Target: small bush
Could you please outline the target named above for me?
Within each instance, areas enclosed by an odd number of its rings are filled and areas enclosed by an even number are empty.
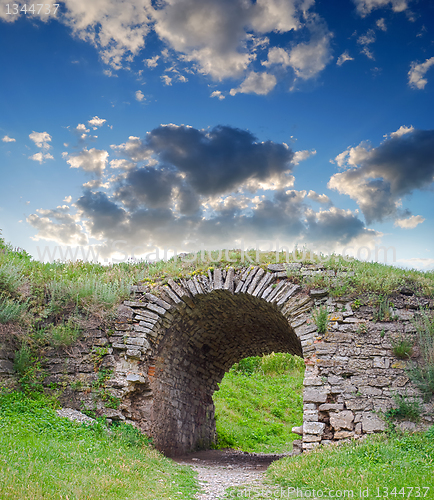
[[[378,300],[378,304],[375,312],[374,313],[374,320],[377,321],[388,321],[392,318],[391,309],[391,304],[389,298],[380,295],[379,299]]]
[[[19,303],[12,300],[8,298],[0,298],[0,323],[4,324],[10,322],[16,321],[20,319],[23,313],[23,312],[27,310],[27,303]]]
[[[408,370],[407,371],[410,378],[416,387],[420,389],[423,395],[424,401],[429,401],[434,393],[434,320],[423,310],[419,319],[420,320],[414,322],[418,333],[419,344],[422,356],[422,361],[419,365],[415,365]]]
[[[420,420],[423,409],[417,399],[410,400],[407,394],[402,395],[396,394],[392,396],[397,407],[389,410],[385,414],[386,420],[408,420],[414,422],[419,422]]]
[[[16,295],[20,287],[27,283],[27,279],[23,275],[23,264],[17,264],[13,262],[6,261],[0,265],[0,292],[5,292],[9,295],[12,296]]]
[[[413,352],[413,343],[410,341],[406,339],[401,338],[397,341],[392,343],[392,351],[395,356],[401,359],[405,359],[410,358]]]
[[[319,333],[326,333],[328,325],[329,320],[328,319],[328,312],[326,307],[324,306],[319,306],[321,307],[315,309],[312,314],[312,317],[316,324]]]
[[[79,336],[81,331],[79,327],[75,325],[70,321],[67,323],[60,324],[52,328],[48,335],[48,342],[54,347],[67,347],[73,345],[77,340]]]
[[[138,448],[150,445],[152,440],[133,425],[121,422],[114,422],[111,428],[114,438],[127,447],[133,447]]]

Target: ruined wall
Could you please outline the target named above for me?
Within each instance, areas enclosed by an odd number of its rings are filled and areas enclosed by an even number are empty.
[[[215,439],[213,394],[228,368],[244,357],[282,351],[300,355],[305,359],[304,420],[301,447],[306,450],[327,442],[346,439],[384,430],[386,425],[380,414],[393,406],[393,393],[419,397],[419,391],[412,386],[405,372],[407,363],[418,360],[419,353],[415,348],[413,361],[398,360],[392,353],[392,342],[401,336],[415,338],[415,328],[411,320],[421,305],[433,308],[432,300],[417,298],[407,290],[393,298],[393,321],[373,322],[373,307],[365,306],[352,310],[355,300],[332,299],[326,290],[304,290],[287,278],[287,267],[298,269],[301,274],[327,273],[339,283],[340,275],[314,266],[302,269],[300,264],[276,264],[264,269],[257,267],[208,271],[208,276],[194,276],[191,280],[168,281],[167,285],[154,287],[151,294],[148,287],[132,286],[132,297],[120,307],[114,328],[109,330],[89,329],[74,347],[61,351],[48,348],[45,353],[47,376],[45,385],[57,388],[65,406],[93,409],[100,415],[132,422],[152,436],[157,447],[172,456],[200,447],[208,447]],[[312,309],[321,305],[328,307],[330,320],[327,332],[320,335],[312,318]],[[433,401],[424,405],[423,424],[433,423]],[[405,423],[406,428],[413,428],[415,424]]]

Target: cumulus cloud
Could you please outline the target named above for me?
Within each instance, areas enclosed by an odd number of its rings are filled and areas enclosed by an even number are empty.
[[[428,188],[432,185],[434,178],[434,130],[424,130],[408,129],[403,132],[402,127],[374,149],[364,142],[355,148],[350,147],[335,159],[339,166],[346,167],[346,171],[332,175],[328,186],[343,194],[347,194],[357,202],[365,217],[368,224],[374,221],[381,221],[389,218],[402,220],[408,212],[401,209],[402,198],[410,194],[415,190]]]
[[[408,7],[411,0],[353,0],[356,6],[358,13],[363,17],[369,14],[374,10],[381,8],[391,7],[394,12],[401,12],[405,11]]]
[[[333,204],[329,197],[327,195],[323,194],[319,194],[312,190],[310,190],[307,195],[308,198],[321,204],[332,206]]]
[[[75,155],[69,155],[67,162],[70,166],[70,168],[76,168],[84,170],[82,171],[93,173],[100,176],[105,169],[107,164],[108,152],[104,150],[98,150],[94,148],[90,149],[84,148],[81,152]]]
[[[64,244],[84,244],[92,238],[101,242],[101,257],[116,255],[115,241],[123,240],[130,251],[132,247],[148,245],[187,247],[189,242],[197,247],[202,242],[207,247],[239,247],[241,238],[247,244],[254,245],[260,234],[288,245],[317,243],[343,246],[355,241],[374,241],[379,234],[367,228],[354,212],[337,210],[325,194],[293,190],[295,164],[313,153],[306,151],[293,152],[286,144],[258,140],[251,132],[226,126],[217,126],[212,129],[200,130],[188,126],[171,124],[157,127],[142,138],[130,136],[126,142],[111,147],[117,159],[110,159],[107,151],[85,149],[78,154],[65,156],[71,167],[95,173],[99,176],[83,186],[83,193],[73,204],[74,214],[67,205],[51,210],[40,210],[28,217],[28,221],[37,231],[36,239],[46,239]],[[316,212],[308,204],[313,201],[321,204],[322,208]],[[63,200],[70,204],[73,198],[68,196]]]
[[[140,102],[144,100],[145,98],[145,97],[142,91],[139,90],[135,92],[135,96],[136,100]]]
[[[411,68],[408,74],[408,84],[413,88],[424,89],[428,81],[425,77],[426,73],[434,64],[434,57],[427,59],[424,63],[420,63],[412,62],[411,64]]]
[[[332,34],[326,30],[324,26],[318,26],[314,25],[312,29],[312,36],[310,41],[301,43],[293,47],[289,53],[289,64],[293,69],[297,78],[305,80],[316,77],[322,71],[332,58],[331,51],[331,43]]]
[[[66,0],[61,5],[61,15],[57,15],[57,19],[71,28],[73,35],[95,47],[104,63],[110,66],[103,71],[107,76],[116,76],[115,71],[130,64],[145,46],[146,39],[152,30],[167,47],[160,54],[142,61],[146,67],[155,68],[160,61],[167,62],[173,56],[184,64],[189,63],[188,71],[209,75],[213,80],[244,79],[252,70],[251,64],[262,57],[264,50],[270,43],[269,33],[282,34],[303,30],[311,32],[310,40],[292,48],[287,56],[297,76],[303,79],[311,78],[318,74],[329,61],[330,43],[331,36],[320,17],[312,12],[315,0],[164,0],[160,1],[146,0],[119,1],[115,0],[96,0],[90,3],[85,0]],[[270,52],[267,64],[276,64],[277,53]],[[162,80],[167,86],[172,83],[169,76],[163,75]],[[18,16],[1,16],[9,22],[17,20]],[[177,75],[177,80],[183,82],[188,81],[185,75]],[[6,7],[6,0],[0,0],[0,6]],[[21,6],[23,2],[19,0],[17,4]]]
[[[70,210],[68,206],[63,205],[51,210],[38,209],[36,214],[32,214],[25,220],[39,232],[32,239],[36,241],[43,240],[52,241],[69,245],[86,245],[88,241],[87,237],[83,230],[83,226],[77,222],[79,216],[70,214]]]
[[[44,163],[45,160],[50,159],[54,159],[54,157],[49,153],[38,152],[28,157],[28,158],[32,160],[37,161],[41,164]]]
[[[99,118],[98,116],[94,116],[92,119],[88,120],[89,125],[92,126],[93,130],[97,130],[97,128],[102,126],[107,120],[105,119]]]
[[[308,151],[309,150],[305,150],[301,151],[298,151],[294,153],[293,163],[297,166],[300,162],[305,160],[311,156],[315,155],[316,154],[316,150]]]
[[[2,142],[8,143],[12,142],[16,142],[16,139],[14,138],[12,138],[6,135],[2,138]]]
[[[161,56],[157,55],[152,58],[146,59],[144,61],[147,67],[152,68],[154,68],[158,66],[158,61],[160,57]]]
[[[163,82],[166,86],[171,86],[172,84],[172,78],[167,75],[163,75],[160,77]]]
[[[222,93],[221,91],[217,90],[211,93],[210,97],[218,97],[219,100],[221,100],[225,99],[225,97]]]
[[[403,229],[412,229],[414,228],[425,221],[425,220],[426,219],[419,215],[415,215],[405,219],[397,219],[395,222],[395,226],[397,226]]]
[[[246,78],[241,84],[238,88],[234,88],[230,90],[230,95],[233,96],[239,93],[252,93],[261,95],[265,95],[272,91],[275,86],[277,81],[275,76],[266,72],[257,73],[253,71],[248,74]]]
[[[36,146],[44,150],[47,150],[51,148],[49,142],[51,142],[52,138],[47,132],[37,132],[33,131],[30,135],[29,133],[29,138],[34,142]]]
[[[338,66],[340,66],[346,62],[346,61],[350,61],[355,59],[349,55],[348,51],[343,52],[338,58],[337,63]]]

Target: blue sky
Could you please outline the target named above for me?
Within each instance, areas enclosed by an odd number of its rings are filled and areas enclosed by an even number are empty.
[[[56,5],[0,1],[1,78],[0,83],[0,227],[5,238],[40,259],[46,247],[53,254],[55,249],[93,248],[102,261],[150,254],[154,248],[198,249],[255,247],[296,246],[327,252],[336,251],[374,258],[376,247],[396,248],[396,265],[426,269],[434,268],[433,234],[434,126],[434,3],[408,0],[356,0],[340,1],[288,0],[135,0],[127,2],[111,0],[70,0]]]

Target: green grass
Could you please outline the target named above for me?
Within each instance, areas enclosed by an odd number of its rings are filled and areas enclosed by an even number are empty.
[[[383,486],[391,491],[394,487],[399,491],[406,487],[405,497],[401,494],[389,495],[393,498],[406,498],[410,487],[431,487],[425,498],[434,498],[434,440],[433,431],[424,435],[405,435],[388,437],[384,435],[369,436],[362,442],[345,444],[341,446],[326,447],[294,457],[286,458],[272,464],[267,472],[269,481],[273,484],[283,488],[291,487],[307,490],[351,490],[355,492],[354,497],[359,497],[359,491],[369,490],[369,498],[376,498],[378,486],[383,497]],[[410,499],[416,497],[415,489]]]
[[[42,399],[38,400],[26,398],[22,393],[0,394],[0,499],[5,500],[19,500],[23,499],[46,500],[118,500],[193,499],[197,489],[194,475],[189,468],[178,466],[150,447],[147,439],[131,426],[123,424],[113,428],[110,434],[102,422],[90,427],[70,422],[66,419],[57,417],[49,401]]]
[[[247,358],[234,366],[225,376],[220,385],[220,390],[214,393],[214,400],[216,408],[216,420],[219,448],[229,447],[251,452],[265,452],[269,453],[291,451],[291,442],[299,437],[291,432],[291,428],[302,424],[303,403],[302,398],[304,367],[303,360],[290,354],[274,353],[268,356]]]

